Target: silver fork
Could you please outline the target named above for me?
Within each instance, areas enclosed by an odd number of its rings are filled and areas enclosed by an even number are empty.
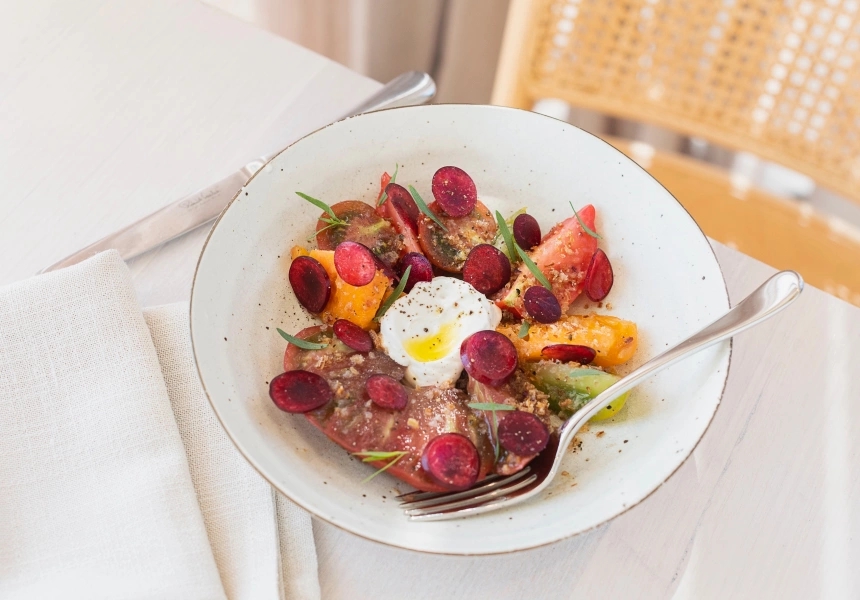
[[[804,286],[801,276],[793,271],[781,271],[773,276],[718,320],[642,365],[595,397],[563,424],[546,449],[524,469],[508,477],[492,475],[468,490],[457,492],[413,492],[398,497],[406,515],[412,520],[429,521],[465,517],[508,507],[534,497],[547,487],[558,472],[568,446],[581,427],[610,402],[648,377],[679,361],[751,327],[778,313],[797,298]]]

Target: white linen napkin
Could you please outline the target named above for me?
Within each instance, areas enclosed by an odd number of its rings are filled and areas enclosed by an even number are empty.
[[[189,348],[186,305],[157,308],[144,315],[137,303],[127,268],[116,252],[106,252],[77,266],[0,288],[0,598],[319,598],[316,558],[309,516],[274,492],[234,449],[212,413],[199,384]]]

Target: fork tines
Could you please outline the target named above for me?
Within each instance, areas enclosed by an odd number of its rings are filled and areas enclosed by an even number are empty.
[[[488,477],[475,487],[459,492],[415,492],[398,496],[405,513],[412,518],[442,513],[460,508],[477,506],[506,494],[520,489],[530,484],[536,479],[536,475],[527,476],[531,470],[529,466],[507,478],[496,474]]]

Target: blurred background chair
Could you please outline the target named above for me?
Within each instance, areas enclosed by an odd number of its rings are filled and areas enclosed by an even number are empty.
[[[496,104],[531,109],[540,99],[558,99],[570,105],[637,122],[648,123],[729,148],[749,152],[804,174],[856,202],[860,202],[860,80],[857,76],[860,53],[860,24],[857,1],[687,0],[511,0],[492,100]],[[860,235],[852,225],[820,214],[807,205],[790,201],[751,187],[749,177],[728,172],[686,156],[658,151],[653,146],[602,136],[637,161],[674,194],[710,236],[778,268],[795,268],[811,283],[860,306]]]

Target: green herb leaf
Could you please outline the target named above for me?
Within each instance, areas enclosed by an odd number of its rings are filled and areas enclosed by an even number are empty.
[[[605,375],[605,372],[600,370],[587,368],[580,368],[576,369],[573,369],[564,374],[566,379],[580,377],[600,375]]]
[[[517,252],[523,261],[538,281],[548,290],[552,291],[552,287],[544,275],[537,266],[520,246],[515,243],[514,246]]]
[[[521,339],[526,337],[528,334],[530,328],[530,324],[526,321],[523,321],[518,333],[518,337]]]
[[[527,207],[522,207],[510,215],[505,221],[509,229],[513,227],[513,223],[518,216],[527,212]],[[493,244],[495,244],[500,239],[501,235],[501,231],[500,229],[494,237]]]
[[[352,455],[362,457],[362,462],[375,462],[397,457],[407,453],[404,451],[363,451],[352,453]]]
[[[387,192],[384,189],[378,201],[377,207],[381,206],[388,198]],[[398,172],[400,166],[396,163],[394,174],[390,177],[389,183],[396,183],[396,179]]]
[[[480,402],[476,403],[469,403],[468,406],[469,407],[476,410],[495,411],[510,411],[515,410],[515,407],[507,404],[494,403],[490,402]]]
[[[316,231],[310,236],[305,240],[309,242],[316,238],[317,235],[327,230],[335,227],[342,226],[342,223],[330,223],[321,229]],[[327,222],[329,221],[324,221]]]
[[[435,214],[431,211],[415,188],[410,184],[408,188],[414,200],[420,211],[433,221],[446,232],[448,231]]]
[[[587,226],[584,223],[579,216],[571,201],[569,201],[571,207],[582,229],[589,235],[597,239],[602,239],[602,237]]]
[[[317,350],[325,348],[329,345],[327,344],[310,342],[291,335],[278,328],[277,329],[278,333],[286,340],[290,343],[304,350]]]
[[[302,198],[311,203],[330,215],[331,219],[325,221],[333,225],[346,225],[347,223],[339,218],[337,216],[329,205],[319,200],[301,192],[296,192],[297,195]]]
[[[510,230],[505,220],[499,211],[495,211],[496,219],[499,231],[504,241],[508,257],[512,263],[516,262],[517,256],[515,249],[515,243]]]
[[[398,299],[403,292],[411,272],[411,265],[406,268],[406,269],[402,275],[399,283],[393,291],[378,310],[374,320],[379,320],[396,300]]]
[[[399,461],[408,452],[404,451],[383,452],[379,451],[365,451],[352,453],[352,455],[362,457],[362,462],[366,463],[383,461],[390,459],[390,462],[363,480],[362,483],[368,482],[378,475],[391,467]]]

